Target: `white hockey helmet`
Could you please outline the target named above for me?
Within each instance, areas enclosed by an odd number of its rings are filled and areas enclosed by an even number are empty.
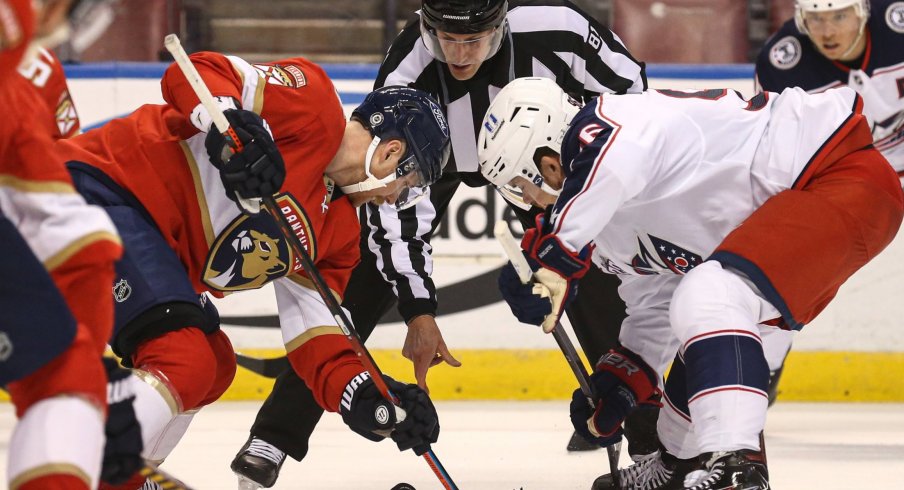
[[[573,118],[580,109],[580,104],[568,95],[552,79],[537,77],[515,79],[502,89],[491,104],[484,118],[478,138],[478,160],[482,174],[490,182],[509,200],[525,210],[531,206],[523,200],[522,189],[511,182],[516,178],[524,178],[549,194],[558,195],[557,191],[545,184],[535,161],[537,150],[545,148],[557,154],[561,154],[561,144]]]
[[[862,33],[870,14],[870,5],[869,0],[796,0],[795,5],[795,22],[798,29],[802,33],[809,35],[807,28],[804,21],[805,14],[809,12],[823,12],[839,10],[854,6],[855,13],[860,20],[860,32]]]

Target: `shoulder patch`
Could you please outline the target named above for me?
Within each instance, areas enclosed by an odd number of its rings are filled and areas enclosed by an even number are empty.
[[[891,4],[887,9],[885,15],[885,19],[889,28],[898,33],[904,33],[904,1],[899,1]]]
[[[306,78],[301,69],[293,65],[252,65],[269,84],[284,86],[297,89],[306,86]]]
[[[802,55],[802,48],[799,40],[793,36],[787,36],[780,40],[770,49],[769,56],[770,63],[778,69],[786,70],[792,68],[798,64]]]

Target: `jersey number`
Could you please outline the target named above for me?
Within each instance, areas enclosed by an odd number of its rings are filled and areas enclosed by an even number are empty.
[[[710,89],[693,92],[687,92],[665,89],[660,89],[656,91],[670,97],[679,98],[694,98],[713,101],[718,100],[728,95],[728,89]],[[744,99],[739,92],[732,90],[736,96],[748,104],[744,109],[750,111],[757,111],[763,108],[768,102],[768,92],[761,92],[750,99]]]

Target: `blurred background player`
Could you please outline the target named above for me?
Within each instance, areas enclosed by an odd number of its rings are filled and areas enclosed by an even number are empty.
[[[863,97],[864,113],[871,127],[875,146],[886,158],[904,182],[904,47],[904,3],[883,0],[796,0],[794,18],[788,21],[767,41],[756,62],[756,89],[779,92],[788,87],[799,87],[811,93],[821,92],[832,87],[849,86]],[[792,332],[780,331],[766,345],[771,374],[770,402],[774,402],[784,361],[791,347],[793,336]]]
[[[621,291],[630,313],[621,330],[620,345],[600,359],[591,378],[594,408],[578,388],[574,393],[570,414],[576,430],[601,443],[617,435],[620,424],[637,406],[656,402],[664,355],[676,345],[648,341],[677,337],[679,349],[667,379],[658,426],[662,449],[619,472],[621,485],[616,487],[610,474],[596,479],[593,489],[770,489],[760,441],[767,407],[768,369],[760,333],[778,327],[798,330],[820,313],[847,279],[893,241],[904,215],[904,194],[888,161],[869,144],[873,139],[858,96],[846,87],[813,96],[799,89],[760,94],[749,100],[723,89],[689,92],[656,89],[642,94],[604,95],[574,115],[566,95],[544,79],[521,79],[503,89],[489,109],[480,133],[482,172],[497,185],[518,185],[542,204],[555,203],[521,242],[536,268],[533,283],[522,284],[509,264],[499,278],[502,294],[521,321],[552,326],[570,300],[588,293],[571,287],[592,265],[623,277]],[[539,172],[559,196],[550,195],[522,176]],[[568,127],[559,152],[546,151],[564,126]]]
[[[2,0],[3,25],[0,31],[0,97],[6,113],[0,128],[0,234],[5,248],[0,264],[3,287],[0,296],[4,320],[3,357],[0,382],[7,387],[19,418],[10,442],[7,482],[12,489],[95,489],[101,478],[115,480],[125,471],[136,471],[140,465],[140,439],[130,438],[138,424],[122,412],[129,410],[131,401],[127,395],[107,406],[107,373],[111,383],[120,386],[128,379],[112,360],[104,364],[100,360],[113,327],[113,308],[109,293],[113,276],[113,262],[121,253],[121,244],[111,221],[100,208],[90,206],[76,193],[62,160],[53,147],[53,139],[62,136],[51,106],[44,104],[38,89],[56,90],[54,109],[66,91],[62,71],[37,73],[31,69],[43,63],[37,56],[48,53],[43,47],[66,37],[68,14],[86,2]]]
[[[360,233],[354,207],[377,198],[399,207],[413,204],[426,186],[438,179],[449,155],[448,126],[436,103],[425,93],[407,88],[388,88],[368,94],[347,124],[334,86],[320,67],[302,58],[253,65],[241,59],[207,52],[192,55],[192,60],[245,146],[230,158],[225,137],[211,127],[211,119],[179,69],[172,64],[160,81],[166,105],[147,105],[100,128],[59,143],[79,191],[88,201],[105,207],[123,236],[124,256],[116,268],[116,320],[112,348],[146,383],[147,391],[138,394],[134,409],[141,423],[146,459],[158,463],[169,455],[200,408],[215,401],[230,386],[236,367],[234,351],[205,292],[220,296],[274,282],[284,341],[292,367],[312,387],[313,397],[323,409],[340,413],[352,430],[372,440],[381,440],[389,430],[401,450],[412,448],[420,455],[440,432],[434,407],[423,390],[385,378],[407,413],[405,420],[379,420],[375,409],[387,405],[305,273],[269,213],[243,213],[242,201],[279,193],[276,199],[331,289],[340,297],[359,257],[358,238]],[[133,490],[142,484],[141,476],[115,488]]]
[[[644,68],[609,29],[567,1],[425,0],[420,11],[396,37],[380,68],[375,86],[406,85],[425,90],[438,99],[451,124],[452,158],[443,178],[430,187],[429,198],[400,213],[391,206],[369,205],[362,209],[362,262],[351,277],[344,303],[363,338],[367,338],[383,315],[398,301],[398,311],[409,327],[401,354],[413,361],[415,380],[425,389],[428,368],[441,363],[461,365],[447,348],[435,318],[438,298],[431,274],[433,267],[430,240],[460,184],[478,188],[488,184],[478,170],[476,137],[479,121],[499,89],[516,77],[541,76],[553,79],[564,89],[584,101],[602,92],[639,92],[647,88]],[[273,486],[286,454],[300,461],[308,452],[308,440],[322,412],[304,385],[290,370],[279,377],[250,431],[251,436],[232,463],[233,471],[266,487]],[[587,358],[595,360],[615,344],[625,307],[617,295],[618,279],[595,271],[582,280],[582,289],[596,292],[592,305],[578,301],[568,313]],[[515,188],[503,188],[499,191],[525,226],[531,226],[533,213]],[[640,438],[630,447],[631,453],[646,453],[656,448]],[[646,426],[646,435],[654,433],[655,411],[635,425]],[[568,445],[569,449],[595,449],[575,434]]]
[[[756,81],[758,89],[778,92],[788,87],[799,87],[811,93],[820,92],[832,87],[848,85],[863,97],[864,113],[871,127],[875,145],[904,180],[904,48],[904,3],[889,0],[796,0],[795,19],[787,21],[769,40],[760,53],[756,63]]]

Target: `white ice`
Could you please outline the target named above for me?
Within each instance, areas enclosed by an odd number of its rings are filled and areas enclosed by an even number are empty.
[[[571,454],[564,450],[571,431],[566,402],[438,402],[442,431],[439,443],[433,446],[437,456],[461,489],[525,489],[588,489],[596,476],[608,472],[605,451]],[[767,442],[772,484],[779,490],[854,490],[879,488],[904,489],[904,404],[803,404],[778,402],[768,413]],[[349,431],[335,414],[325,414],[312,440],[310,453],[302,463],[288,460],[274,489],[365,489],[388,490],[399,482],[408,482],[420,490],[442,488],[424,460],[409,453],[399,453],[391,442],[371,443]],[[202,410],[163,468],[198,490],[238,488],[228,464],[245,439],[260,402],[220,402]],[[0,470],[5,474],[9,435],[15,420],[10,405],[0,406]],[[622,464],[629,463],[624,454]]]

